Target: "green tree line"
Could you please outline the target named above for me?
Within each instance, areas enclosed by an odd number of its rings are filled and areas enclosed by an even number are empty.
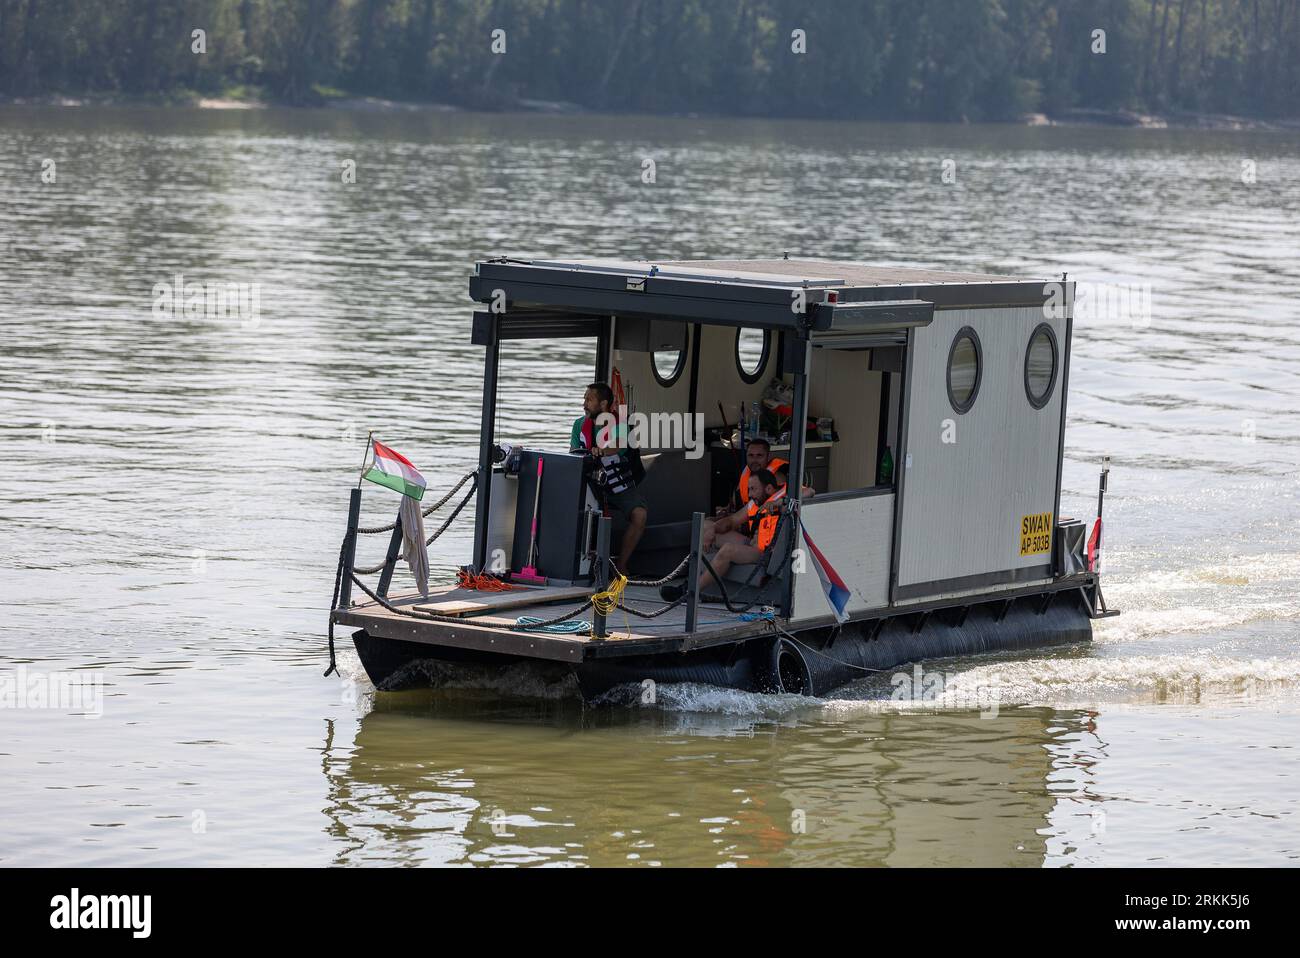
[[[1300,0],[612,0],[0,0],[0,95],[91,94],[150,96],[218,95],[243,90],[281,102],[306,105],[340,93],[507,109],[522,99],[560,101],[598,110],[975,121],[1077,109],[1216,112],[1268,117],[1300,115]]]

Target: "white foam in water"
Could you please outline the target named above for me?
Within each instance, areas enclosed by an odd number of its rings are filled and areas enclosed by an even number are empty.
[[[665,710],[677,712],[702,712],[742,717],[765,718],[780,718],[817,704],[817,700],[794,694],[762,694],[697,683],[661,684],[656,687],[656,706]],[[640,687],[634,687],[639,697]]]
[[[1094,622],[1094,642],[1102,645],[1181,634],[1233,628],[1256,622],[1284,620],[1300,616],[1300,553],[1232,557],[1184,569],[1145,571],[1102,582],[1108,605],[1123,610],[1122,616]]]
[[[1286,658],[1264,659],[1239,659],[1211,652],[1192,654],[1176,653],[1161,655],[1098,655],[997,662],[966,669],[949,677],[940,700],[961,703],[973,700],[976,691],[997,691],[999,707],[1026,705],[1076,706],[1105,702],[1165,702],[1192,703],[1210,699],[1245,703],[1254,698],[1295,697],[1300,688],[1300,660]]]

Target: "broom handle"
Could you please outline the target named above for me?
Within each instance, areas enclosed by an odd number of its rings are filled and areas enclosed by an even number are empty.
[[[537,473],[537,480],[535,492],[534,510],[532,518],[530,549],[528,559],[529,564],[533,566],[538,524],[538,516],[542,476],[543,472],[543,460],[539,458]]]

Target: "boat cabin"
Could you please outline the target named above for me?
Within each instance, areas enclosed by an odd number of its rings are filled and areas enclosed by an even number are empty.
[[[849,613],[1053,579],[1052,548],[1059,502],[1073,283],[804,260],[637,262],[612,260],[530,261],[495,259],[476,264],[470,296],[487,307],[474,315],[473,341],[486,347],[482,467],[490,470],[497,376],[499,344],[505,340],[589,336],[593,341],[593,380],[620,385],[625,413],[640,415],[654,444],[641,447],[649,524],[632,562],[632,573],[651,577],[669,572],[690,549],[692,516],[733,502],[747,444],[760,437],[813,494],[789,487],[809,537],[849,588]],[[541,538],[562,554],[541,553],[538,569],[566,583],[590,572],[576,557],[590,553],[592,501],[578,494],[577,469],[562,470],[567,451],[548,453],[540,516]],[[508,479],[500,466],[480,492],[475,567],[524,565],[533,490],[531,460]],[[773,597],[794,625],[823,620],[830,614],[815,568],[797,561],[781,595]]]

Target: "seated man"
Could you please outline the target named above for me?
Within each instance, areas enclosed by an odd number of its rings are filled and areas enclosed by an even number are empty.
[[[715,528],[726,523],[726,528],[714,540],[718,545],[716,553],[710,557],[710,563],[719,578],[734,564],[750,564],[762,561],[775,536],[780,500],[776,478],[770,471],[763,469],[752,473],[749,481],[750,501],[745,508],[715,523]],[[659,592],[666,601],[676,601],[685,591],[684,585],[664,585]],[[702,591],[713,576],[706,567],[700,574],[698,588]]]
[[[608,384],[597,382],[586,387],[583,400],[584,415],[576,419],[571,430],[570,451],[591,454],[596,459],[599,484],[603,492],[604,508],[619,512],[627,521],[616,566],[621,573],[626,574],[631,557],[645,530],[648,515],[645,497],[635,488],[643,474],[638,453],[628,446],[626,425],[617,422],[612,409],[614,398],[612,389]]]
[[[739,504],[743,505],[749,490],[749,479],[754,472],[765,469],[774,472],[777,468],[788,465],[786,461],[772,456],[769,442],[761,437],[754,437],[749,440],[745,447],[746,465],[740,476],[737,488],[737,494],[739,498]]]
[[[752,526],[760,505],[767,497],[765,493],[764,474],[771,477],[772,484],[776,485],[776,478],[769,472],[761,470],[757,473],[749,476],[747,485],[748,495],[746,502],[741,508],[733,513],[726,514],[717,519],[704,521],[702,533],[702,548],[705,553],[713,550],[717,545],[730,541],[741,543],[748,542],[752,536]]]
[[[744,542],[749,541],[749,535],[741,530],[753,525],[760,504],[767,506],[769,513],[774,511],[774,504],[786,494],[788,464],[781,460],[774,460],[780,464],[774,470],[770,470],[776,481],[777,491],[765,500],[762,499],[762,480],[755,486],[756,476],[752,474],[749,479],[749,498],[744,507],[736,512],[714,520],[705,520],[702,537],[702,548],[707,552],[713,549],[716,544],[729,541]],[[812,487],[802,486],[802,498],[814,497],[815,492]]]
[[[771,456],[770,445],[767,440],[755,436],[746,445],[746,465],[740,477],[737,490],[741,512],[746,512],[745,519],[752,519],[755,509],[751,483],[753,474],[762,470],[774,471],[789,467],[785,460]],[[717,508],[714,519],[705,519],[703,540],[706,551],[712,548],[716,537],[737,528],[736,522],[729,522],[734,518],[732,512],[737,496],[733,494],[733,503]]]

